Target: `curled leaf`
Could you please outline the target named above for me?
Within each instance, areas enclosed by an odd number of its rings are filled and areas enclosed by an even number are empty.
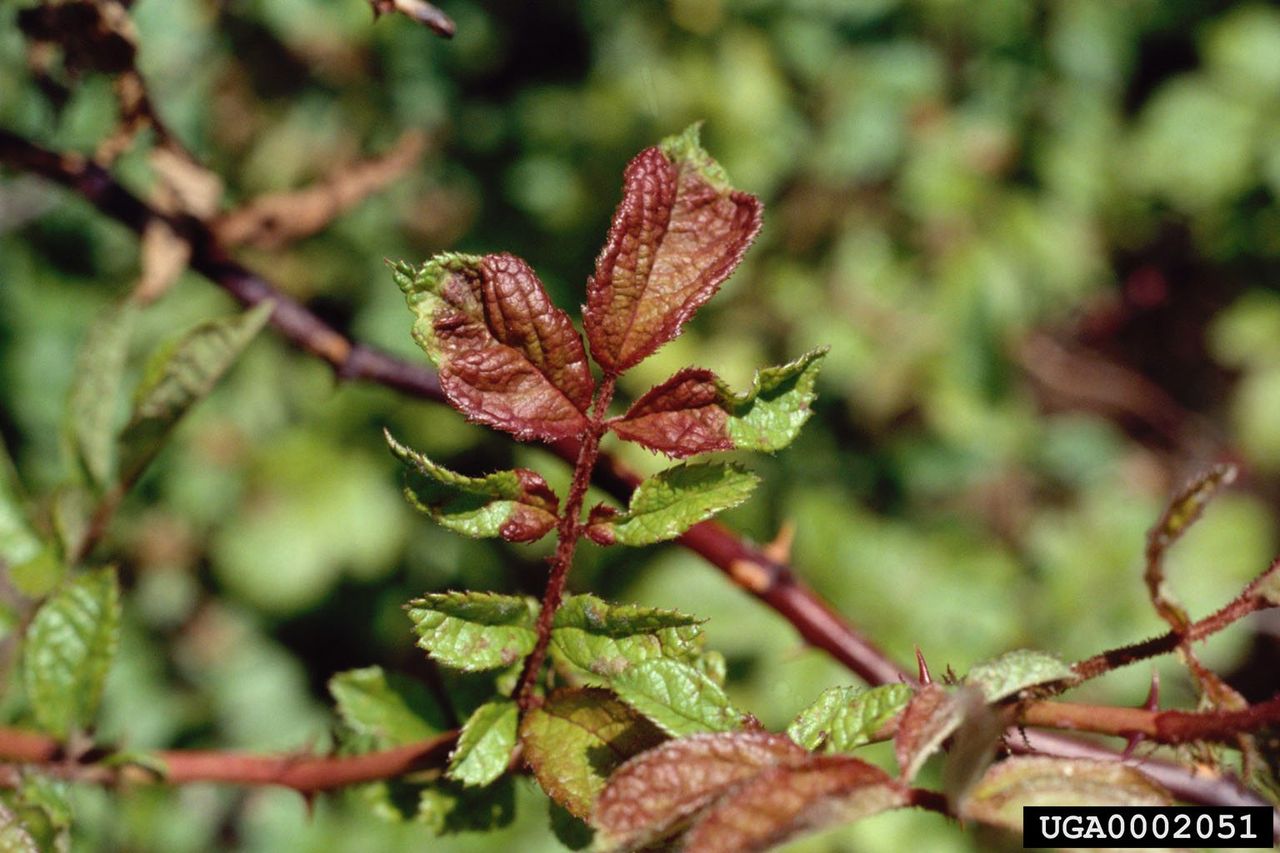
[[[870,742],[903,710],[915,693],[909,685],[898,683],[881,685],[870,689],[847,687],[836,687],[823,692],[811,706],[800,713],[787,729],[787,734],[799,744],[810,750],[829,752],[845,752]]]
[[[757,371],[751,390],[736,394],[711,371],[695,368],[682,370],[638,399],[622,417],[609,423],[615,434],[678,459],[706,452],[738,449],[768,451],[779,450],[792,442],[810,416],[819,365],[827,349],[814,350],[789,363]]]
[[[484,704],[477,708],[463,726],[446,775],[451,779],[467,786],[483,786],[491,783],[501,776],[509,764],[515,747],[519,709],[514,701],[501,700]]]
[[[597,828],[597,846],[605,850],[637,849],[679,832],[691,817],[737,783],[750,779],[768,767],[801,765],[810,755],[785,736],[761,731],[744,731],[725,734],[699,735],[673,740],[627,761],[609,779],[596,804],[591,824]]]
[[[528,712],[521,724],[520,737],[525,757],[541,787],[552,799],[578,818],[589,820],[594,802],[604,788],[608,776],[628,758],[655,747],[665,739],[663,733],[608,691],[596,687],[556,691],[543,705]]]
[[[408,613],[419,639],[418,645],[429,653],[432,658],[449,667],[466,671],[481,671],[510,666],[531,652],[536,642],[535,624],[538,611],[537,602],[530,598],[474,592],[450,592],[431,594],[409,602]]]
[[[687,853],[744,853],[766,850],[804,833],[839,823],[847,823],[908,804],[907,791],[879,768],[853,757],[835,757],[812,757],[802,766],[769,768],[730,791],[698,818],[684,838],[682,848]]]
[[[594,386],[582,341],[567,314],[552,304],[536,274],[520,259],[508,254],[476,256],[449,253],[438,256],[417,269],[403,262],[392,265],[393,274],[415,316],[413,336],[439,369],[442,387],[455,407],[474,420],[509,432],[522,439],[536,438],[553,441],[578,435],[588,424],[584,413],[591,402]]]
[[[385,436],[393,454],[405,465],[408,473],[404,494],[414,506],[448,529],[477,538],[500,537],[513,542],[534,542],[554,528],[557,522],[558,499],[540,475],[530,470],[522,468],[492,473],[483,477],[468,477],[449,470],[431,461],[423,454],[401,445],[386,431]]]
[[[1122,805],[1126,806],[1167,805],[1173,801],[1166,791],[1139,771],[1118,762],[1029,756],[1009,758],[991,767],[960,806],[961,817],[1021,832],[1024,806]]]
[[[754,196],[732,189],[722,168],[699,145],[697,124],[636,156],[624,171],[623,197],[615,213],[609,234],[589,284],[584,323],[594,358],[608,374],[619,375],[677,336],[683,324],[710,298],[733,271],[760,228],[762,204]]]
[[[737,466],[722,464],[683,464],[662,471],[641,483],[633,493],[627,511],[620,513],[602,505],[592,508],[585,534],[599,544],[645,545],[676,538],[690,527],[746,500],[757,484],[759,477]]]
[[[910,782],[928,758],[942,746],[943,742],[957,730],[968,716],[981,711],[985,706],[980,691],[970,687],[951,690],[937,684],[922,686],[902,713],[894,740],[895,752],[903,782]]]

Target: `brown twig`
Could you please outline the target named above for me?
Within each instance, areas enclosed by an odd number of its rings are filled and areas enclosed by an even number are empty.
[[[112,765],[101,760],[79,762],[67,758],[60,743],[47,736],[16,729],[0,728],[0,760],[20,764],[40,764],[51,774],[71,779],[102,784],[125,782],[164,782],[172,784],[219,782],[241,785],[274,785],[309,794],[444,766],[459,733],[447,732],[419,742],[370,753],[348,756],[326,756],[303,754],[260,755],[212,750],[162,750],[147,754],[148,766],[133,764]],[[155,762],[156,770],[149,769],[150,762]]]
[[[1235,744],[1241,731],[1248,731],[1280,722],[1280,696],[1237,711],[1217,711],[1191,712],[1177,710],[1155,711],[1143,708],[1132,708],[1047,701],[1036,701],[1024,704],[1017,709],[1017,718],[1021,724],[1126,737],[1137,734],[1154,743],[1173,745],[1202,741]]]

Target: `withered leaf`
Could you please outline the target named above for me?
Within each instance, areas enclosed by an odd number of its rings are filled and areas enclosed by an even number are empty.
[[[685,836],[682,847],[685,853],[740,853],[765,850],[801,834],[839,823],[845,823],[908,804],[907,791],[879,768],[853,757],[814,756],[802,767],[772,767],[726,793],[715,805],[705,811]]]
[[[393,274],[416,318],[412,335],[440,370],[441,385],[453,405],[472,419],[507,431],[522,439],[537,438],[550,441],[576,436],[588,425],[584,412],[591,403],[594,386],[582,342],[567,314],[553,305],[535,274],[523,261],[509,254],[474,256],[450,253],[438,256],[417,269],[403,262],[393,265]]]
[[[584,323],[594,358],[608,374],[617,375],[635,365],[679,334],[682,325],[710,298],[733,271],[760,228],[762,206],[757,198],[732,188],[722,168],[699,146],[697,124],[636,156],[624,171],[623,197],[589,283]]]
[[[605,850],[636,849],[667,837],[682,829],[692,816],[736,784],[756,776],[763,769],[778,766],[800,766],[810,755],[786,736],[760,731],[739,732],[696,735],[668,742],[626,762],[611,777],[597,801],[591,823],[597,828],[597,846]]]

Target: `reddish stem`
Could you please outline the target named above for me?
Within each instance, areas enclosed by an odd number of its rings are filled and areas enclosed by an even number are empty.
[[[606,376],[600,385],[587,428],[583,436],[575,464],[571,486],[557,528],[557,548],[552,558],[550,572],[537,623],[537,640],[534,648],[526,660],[515,694],[521,710],[525,712],[536,704],[534,689],[547,654],[554,614],[561,604],[577,543],[582,534],[581,510],[599,454],[599,443],[606,429],[604,418],[616,388],[616,376]]]

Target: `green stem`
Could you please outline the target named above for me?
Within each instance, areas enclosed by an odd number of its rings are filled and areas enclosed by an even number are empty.
[[[522,711],[526,711],[537,704],[534,689],[546,657],[555,612],[560,606],[577,543],[583,532],[581,510],[599,454],[599,443],[606,429],[604,418],[615,391],[616,377],[605,376],[590,414],[589,426],[584,434],[575,465],[571,487],[557,527],[557,547],[551,561],[551,568],[537,624],[537,641],[526,662],[514,695]]]

